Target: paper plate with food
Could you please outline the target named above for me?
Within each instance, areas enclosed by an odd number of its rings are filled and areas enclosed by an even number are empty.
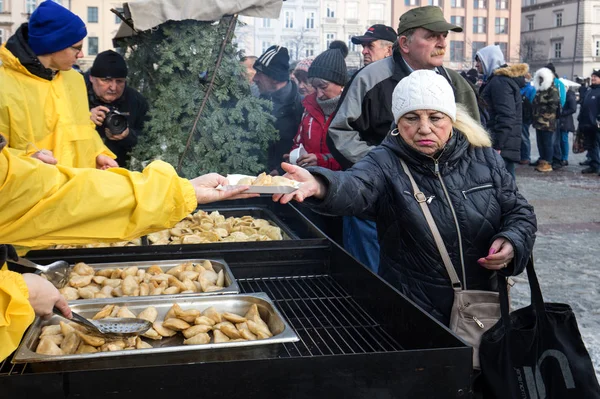
[[[301,183],[281,176],[272,176],[263,172],[258,177],[238,174],[233,174],[227,175],[228,185],[226,186],[220,186],[216,189],[225,190],[229,190],[234,189],[241,185],[247,185],[251,187],[243,193],[277,194],[285,194],[294,192],[299,188]]]

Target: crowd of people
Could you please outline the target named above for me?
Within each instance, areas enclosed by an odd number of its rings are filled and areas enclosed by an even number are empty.
[[[532,252],[537,223],[533,209],[516,189],[516,164],[530,164],[544,174],[568,165],[569,133],[575,131],[573,116],[577,109],[576,93],[559,80],[552,64],[531,73],[527,64],[508,65],[498,45],[482,48],[475,56],[475,69],[461,74],[443,66],[448,35],[463,29],[446,21],[439,6],[415,7],[401,16],[397,28],[376,24],[351,41],[363,47],[364,66],[350,76],[345,60],[349,50],[343,42],[334,42],[322,54],[299,61],[291,71],[288,49],[274,44],[258,57],[247,56],[239,60],[251,94],[270,101],[278,138],[268,148],[267,174],[287,176],[304,183],[296,193],[272,197],[278,202],[303,201],[302,210],[350,253],[447,326],[452,302],[452,286],[411,184],[412,175],[437,221],[453,264],[466,287],[496,291],[494,273],[510,276],[521,272]],[[178,177],[171,166],[156,160],[141,173],[125,170],[132,149],[143,132],[149,106],[141,94],[127,85],[128,67],[120,54],[111,50],[98,54],[91,69],[83,75],[71,68],[81,55],[86,29],[81,19],[53,1],[44,1],[0,50],[0,91],[1,174],[0,242],[27,246],[129,239],[176,223],[199,204],[229,198],[247,198],[243,187],[229,193],[214,189],[226,180],[213,173],[189,181]],[[0,306],[0,339],[16,343],[35,314],[48,315],[53,305],[58,303],[68,316],[68,308],[55,289],[32,278],[0,271]],[[600,173],[600,102],[600,72],[592,73],[590,90],[580,92],[579,130],[585,135],[589,161],[582,173]],[[535,129],[540,158],[532,162],[529,135],[531,125]],[[8,311],[19,305],[12,327]],[[35,217],[38,228],[24,228]],[[0,359],[9,354],[14,345],[0,352]],[[4,257],[11,255],[11,249],[4,247]]]

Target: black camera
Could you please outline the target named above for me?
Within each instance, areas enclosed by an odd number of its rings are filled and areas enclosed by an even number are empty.
[[[121,113],[116,109],[110,106],[108,114],[107,112],[102,126],[107,129],[112,136],[118,135],[122,133],[127,129],[128,125],[127,118],[129,113]]]

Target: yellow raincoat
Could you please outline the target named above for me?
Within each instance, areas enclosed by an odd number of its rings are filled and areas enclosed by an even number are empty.
[[[161,161],[152,162],[142,173],[117,168],[104,171],[93,169],[77,169],[44,164],[33,158],[15,155],[4,148],[5,142],[0,135],[0,242],[31,247],[64,243],[80,244],[132,239],[148,233],[173,226],[196,208],[197,204],[195,190],[189,181],[179,177],[170,165]],[[23,279],[20,275],[2,269],[0,273],[0,361],[15,350],[26,329],[33,320],[35,314],[28,301],[28,291]]]
[[[83,77],[75,70],[61,71],[50,81],[30,73],[12,53],[3,44],[0,48],[0,59],[3,65],[0,66],[0,133],[7,137],[9,147],[24,155],[30,155],[41,149],[51,150],[60,165],[81,168],[87,167],[96,168],[96,156],[103,154],[113,158],[117,158],[103,143],[91,121],[86,88]]]

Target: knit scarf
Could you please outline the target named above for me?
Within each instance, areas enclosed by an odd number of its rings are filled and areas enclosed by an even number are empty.
[[[339,95],[335,97],[330,99],[324,100],[319,100],[317,97],[317,102],[320,107],[322,110],[325,116],[326,121],[329,117],[335,110],[337,106],[340,99],[341,95]]]

